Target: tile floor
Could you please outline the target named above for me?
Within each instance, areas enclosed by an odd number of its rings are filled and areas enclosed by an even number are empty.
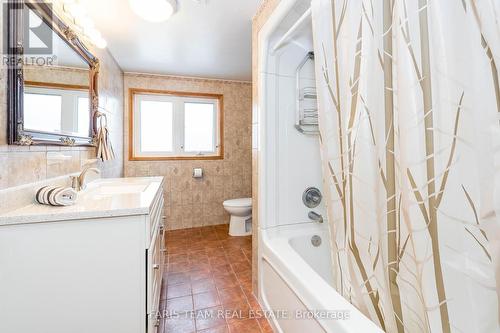
[[[162,288],[160,307],[160,312],[164,314],[158,333],[191,333],[195,332],[204,333],[271,333],[272,329],[266,319],[255,315],[261,308],[252,293],[251,286],[251,237],[232,237],[228,235],[228,225],[219,225],[206,227],[170,231],[166,232],[167,261]]]

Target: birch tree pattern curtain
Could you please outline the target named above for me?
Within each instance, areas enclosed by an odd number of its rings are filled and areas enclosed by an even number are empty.
[[[387,332],[498,332],[498,253],[500,198],[500,101],[498,66],[500,62],[500,0],[313,0],[313,24],[320,113],[320,139],[337,290]]]

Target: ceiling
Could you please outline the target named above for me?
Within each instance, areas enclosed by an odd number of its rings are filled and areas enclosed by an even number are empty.
[[[167,22],[155,23],[147,22],[133,13],[127,0],[79,0],[83,5],[108,43],[108,48],[124,72],[132,72],[175,75],[210,78],[251,81],[251,19],[256,12],[261,0],[177,0],[177,11]]]

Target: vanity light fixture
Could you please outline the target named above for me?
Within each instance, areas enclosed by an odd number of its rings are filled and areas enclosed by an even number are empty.
[[[99,48],[106,48],[107,44],[106,40],[102,36],[100,32],[96,29],[92,20],[87,14],[84,8],[79,1],[75,0],[59,0],[62,6],[62,9],[67,17],[71,20],[76,29],[80,32],[94,45]]]
[[[176,0],[129,0],[130,7],[138,16],[145,20],[152,22],[160,22],[168,20],[176,10],[177,8]]]

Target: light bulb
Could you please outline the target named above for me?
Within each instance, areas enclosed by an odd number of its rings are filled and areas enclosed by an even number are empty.
[[[102,37],[98,38],[95,42],[94,40],[94,43],[97,47],[102,49],[106,48],[107,44],[106,40],[103,38]]]
[[[94,29],[94,22],[88,17],[83,17],[80,21],[82,27],[84,31],[88,31],[89,30]]]
[[[85,10],[81,4],[72,2],[74,3],[70,3],[64,7],[67,12],[72,16],[74,20],[81,20],[84,16],[85,18]]]
[[[97,29],[93,28],[89,29],[88,29],[85,33],[91,41],[95,42],[96,41],[100,38],[102,38],[101,34],[100,33]]]

